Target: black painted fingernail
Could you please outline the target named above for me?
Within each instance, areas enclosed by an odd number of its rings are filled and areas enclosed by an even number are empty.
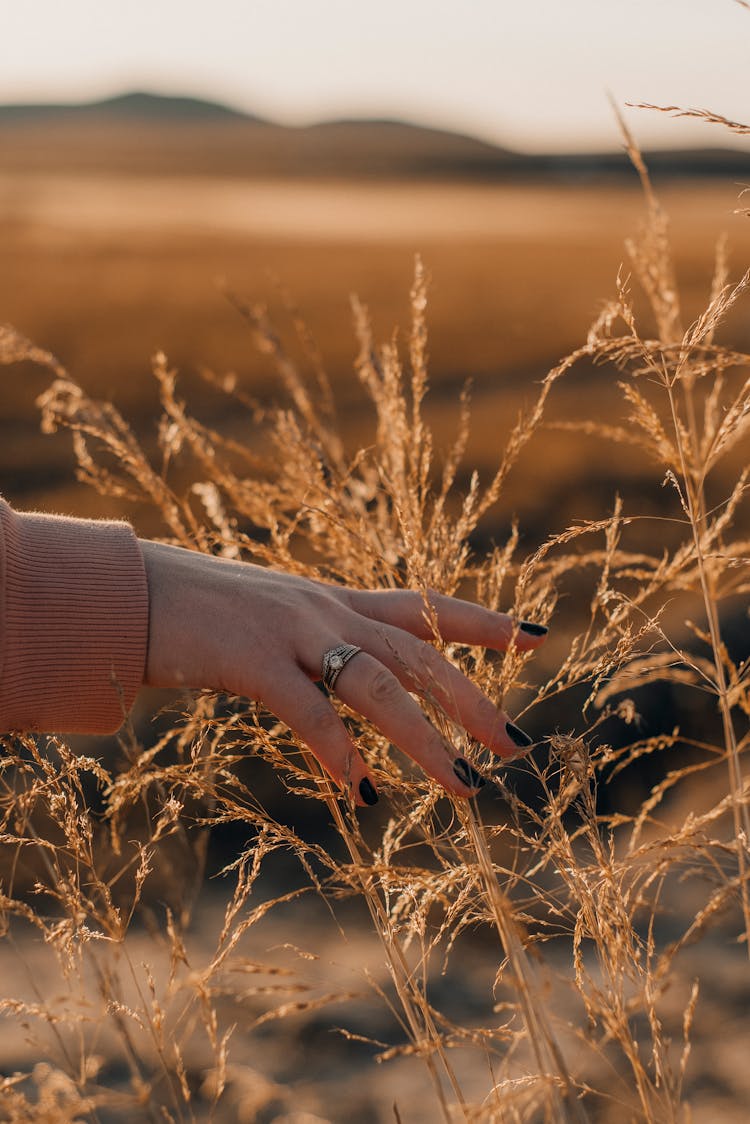
[[[549,630],[546,626],[537,623],[523,620],[519,624],[519,629],[532,636],[542,636],[547,634]]]
[[[517,747],[526,748],[533,744],[533,739],[521,729],[511,722],[506,722],[506,732]]]
[[[377,792],[369,779],[366,777],[361,780],[359,787],[359,791],[362,798],[367,805],[372,806],[378,802],[379,797]]]
[[[485,778],[480,775],[469,763],[464,757],[457,757],[453,762],[453,768],[454,772],[463,785],[470,788],[482,788],[486,783]]]

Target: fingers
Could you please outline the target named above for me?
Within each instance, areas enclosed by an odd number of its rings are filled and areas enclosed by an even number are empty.
[[[367,652],[361,651],[344,666],[336,681],[336,694],[350,707],[373,723],[393,744],[397,745],[448,791],[458,796],[469,797],[486,783],[464,758],[460,756],[427,719],[418,704],[407,692],[395,674]]]
[[[519,650],[530,650],[542,644],[547,628],[528,621],[515,622],[510,616],[431,591],[426,596],[412,591],[345,591],[346,627],[340,630],[341,639],[360,648],[339,672],[334,691],[353,710],[366,718],[449,792],[462,797],[472,796],[485,781],[431,723],[410,693],[416,693],[435,703],[449,719],[500,756],[509,757],[529,748],[533,740],[431,644],[437,630],[443,640],[501,650],[513,643]],[[337,784],[350,790],[358,806],[377,802],[375,784],[335,708],[308,678],[321,674],[320,629],[298,632],[306,640],[296,650],[297,665],[291,674],[277,674],[269,692],[258,692],[270,709],[304,741]]]
[[[520,651],[534,650],[542,643],[547,632],[546,627],[527,621],[516,622],[507,614],[495,612],[482,606],[427,590],[427,605],[422,592],[401,590],[396,591],[352,591],[349,600],[351,607],[363,616],[403,629],[424,640],[435,640],[433,618],[436,622],[440,637],[445,641],[481,646],[497,650],[505,650],[512,640]]]
[[[301,670],[292,676],[277,676],[277,687],[263,693],[263,702],[283,722],[309,747],[325,770],[342,789],[350,789],[355,802],[359,806],[375,804],[378,798],[376,787],[361,757],[351,740],[344,724],[329,700]]]
[[[392,672],[367,653],[359,652],[341,671],[336,682],[336,694],[351,708],[368,719],[394,744],[398,746],[449,792],[466,799],[486,783],[464,758],[457,754],[429,721]],[[312,751],[323,767],[341,788],[350,790],[358,806],[375,803],[378,798],[374,781],[351,740],[343,722],[327,698],[301,673],[285,681],[281,689],[264,693],[264,702]]]
[[[499,708],[474,684],[432,646],[399,629],[384,625],[368,628],[367,637],[357,641],[390,670],[403,687],[435,702],[448,716],[484,745],[503,757],[516,756],[532,744],[532,739],[514,724],[507,713]]]

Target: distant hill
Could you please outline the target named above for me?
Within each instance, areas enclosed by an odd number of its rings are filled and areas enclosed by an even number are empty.
[[[20,122],[25,124],[37,122],[44,123],[53,120],[89,120],[101,117],[122,120],[160,120],[164,121],[185,120],[260,120],[223,104],[195,97],[162,95],[141,91],[132,91],[92,102],[78,103],[35,103],[0,105],[0,124]]]
[[[217,103],[197,98],[131,92],[94,102],[79,104],[33,104],[0,106],[0,170],[33,172],[243,176],[402,178],[586,180],[633,174],[624,153],[525,155],[454,132],[389,120],[341,120],[300,127],[283,126]],[[750,174],[750,157],[734,149],[707,149],[698,151],[661,151],[647,154],[651,169],[660,176],[733,176],[746,180]]]

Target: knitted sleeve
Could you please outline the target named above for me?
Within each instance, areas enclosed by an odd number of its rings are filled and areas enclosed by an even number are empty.
[[[0,498],[0,731],[111,733],[120,726],[143,680],[148,636],[148,592],[143,558],[133,529],[126,523],[83,520],[36,513],[18,514]]]

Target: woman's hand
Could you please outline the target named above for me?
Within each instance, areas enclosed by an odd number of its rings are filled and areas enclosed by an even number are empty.
[[[476,739],[503,757],[513,756],[530,745],[532,740],[429,643],[433,635],[421,593],[406,591],[359,591],[147,541],[141,541],[149,585],[150,617],[146,681],[150,686],[212,688],[260,701],[306,743],[333,779],[343,788],[349,786],[357,805],[377,802],[375,784],[335,708],[313,682],[322,678],[324,655],[343,644],[359,648],[338,673],[334,690],[342,701],[372,722],[388,739],[406,752],[449,792],[468,798],[485,782],[432,725],[409,692],[428,696]],[[524,621],[515,629],[510,617],[457,599],[432,593],[428,597],[442,639],[504,651],[512,639],[521,651],[538,647],[547,629]]]

